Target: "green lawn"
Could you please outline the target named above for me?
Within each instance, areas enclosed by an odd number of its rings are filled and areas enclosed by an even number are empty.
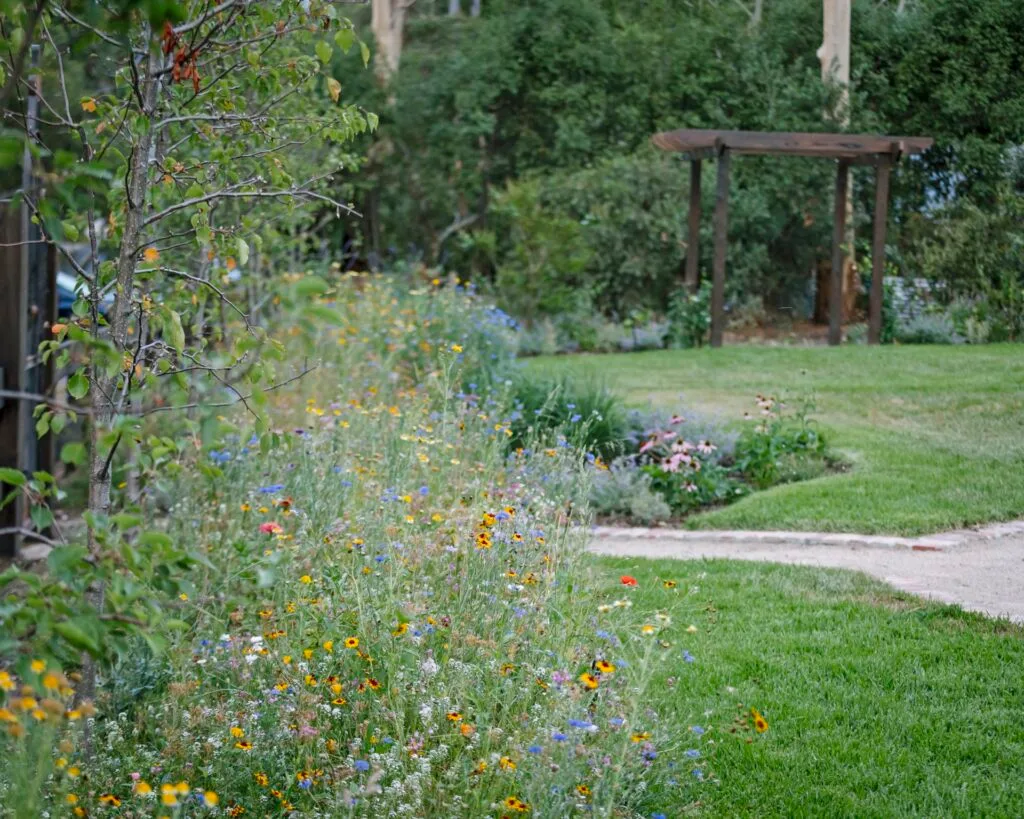
[[[749,347],[531,359],[527,366],[552,372],[584,374],[601,379],[637,407],[652,403],[674,410],[692,410],[730,422],[751,408],[755,393],[816,396],[818,418],[832,448],[853,464],[851,471],[757,493],[733,505],[691,518],[692,527],[850,531],[865,533],[917,534],[1024,515],[1024,345],[988,345],[984,346],[939,346]]]
[[[678,657],[652,684],[651,696],[667,705],[666,716],[681,725],[705,728],[702,738],[692,734],[688,746],[701,753],[691,766],[703,768],[703,784],[684,768],[678,777],[693,784],[690,804],[678,804],[666,815],[874,817],[905,816],[972,816],[1015,817],[1024,815],[1024,692],[1024,629],[902,595],[859,574],[837,571],[716,561],[653,561],[601,558],[593,565],[605,588],[616,588],[620,574],[635,575],[640,587],[630,592],[639,607],[662,609],[672,616],[667,652]],[[737,718],[755,707],[769,720],[769,731],[756,737],[748,728],[729,733]],[[665,590],[663,580],[676,580],[677,588]],[[684,648],[695,661],[682,660]]]

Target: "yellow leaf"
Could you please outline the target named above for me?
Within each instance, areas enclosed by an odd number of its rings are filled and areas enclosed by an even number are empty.
[[[144,254],[143,254],[145,261],[150,262],[156,262],[159,258],[159,251],[153,247],[149,247],[145,249]]]
[[[89,98],[81,101],[81,106],[83,111],[91,113],[95,112],[97,109],[96,103],[93,98]]]
[[[332,77],[327,77],[327,85],[329,93],[333,102],[338,102],[340,97],[341,89],[341,83]]]
[[[226,267],[229,271],[235,269],[237,265],[236,260],[232,257],[227,257],[226,262]]]

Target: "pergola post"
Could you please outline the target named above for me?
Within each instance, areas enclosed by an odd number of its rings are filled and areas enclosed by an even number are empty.
[[[690,163],[690,190],[688,224],[688,240],[685,273],[685,285],[692,293],[698,289],[699,279],[699,236],[701,217],[701,168],[702,164],[700,159],[692,159]]]
[[[829,296],[830,301],[828,343],[833,346],[840,344],[843,306],[842,292],[843,286],[843,245],[845,225],[846,196],[849,162],[841,158],[837,163],[834,214],[831,281]]]
[[[869,315],[868,344],[878,344],[881,340],[881,329],[884,287],[885,253],[890,182],[891,160],[885,156],[880,156],[876,168],[876,183],[872,249],[872,276],[869,303]]]
[[[711,304],[711,326],[710,341],[713,348],[722,346],[724,323],[724,289],[726,266],[730,161],[730,151],[726,148],[719,149],[714,217],[713,280]]]

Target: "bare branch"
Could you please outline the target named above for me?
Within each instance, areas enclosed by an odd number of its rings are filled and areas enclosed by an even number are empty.
[[[136,413],[143,416],[159,412],[192,409],[201,407],[214,408],[230,407],[236,405],[239,401],[230,401],[228,402],[210,403],[200,402],[183,405],[169,406],[158,406]],[[320,365],[316,365],[304,369],[296,375],[261,391],[267,393],[281,388],[300,379],[309,373],[317,369]],[[253,397],[253,393],[243,396],[246,400]]]

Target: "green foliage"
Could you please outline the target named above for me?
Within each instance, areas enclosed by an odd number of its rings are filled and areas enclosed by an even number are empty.
[[[695,294],[686,288],[677,290],[671,299],[667,316],[669,324],[668,334],[666,339],[669,347],[680,348],[702,347],[707,341],[710,328],[710,313],[711,283],[705,280]]]
[[[527,445],[535,438],[548,444],[555,434],[560,445],[568,444],[608,462],[624,451],[628,428],[624,402],[599,382],[588,379],[562,378],[545,378],[522,372],[512,378],[508,400],[513,410],[509,446],[515,448]]]
[[[588,285],[581,275],[589,261],[590,253],[581,240],[581,232],[579,224],[565,217],[545,212],[539,201],[540,184],[536,181],[509,184],[505,192],[495,197],[494,215],[508,248],[497,265],[495,288],[501,306],[516,316],[531,320],[537,317],[564,314],[576,316],[587,310],[591,301]]]
[[[763,489],[776,484],[815,476],[825,471],[826,444],[815,423],[809,416],[814,409],[813,401],[803,399],[792,412],[786,403],[773,396],[769,397],[759,396],[757,402],[760,417],[750,422],[738,439],[736,446],[736,467],[755,487]]]
[[[911,318],[905,321],[898,321],[893,340],[905,344],[949,344],[962,343],[964,339],[957,332],[953,321],[947,314],[940,312],[929,312]]]

